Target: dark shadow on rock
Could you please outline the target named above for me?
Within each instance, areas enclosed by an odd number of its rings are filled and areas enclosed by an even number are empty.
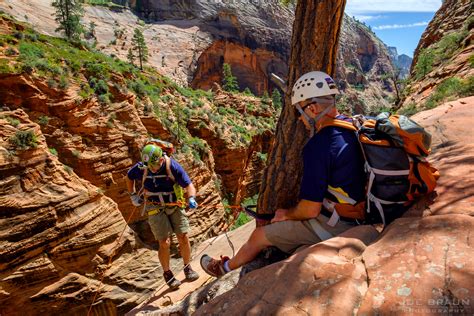
[[[267,248],[260,252],[256,258],[251,262],[246,264],[241,268],[240,277],[241,278],[246,274],[253,271],[274,263],[285,259],[289,257],[290,255],[282,251],[276,247],[271,246]]]

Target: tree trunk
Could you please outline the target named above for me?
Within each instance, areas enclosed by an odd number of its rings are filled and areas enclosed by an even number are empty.
[[[258,213],[273,213],[278,208],[286,208],[296,205],[302,173],[302,162],[301,151],[309,136],[302,123],[297,120],[290,99],[292,86],[297,79],[306,72],[319,70],[334,76],[336,68],[336,62],[338,43],[346,0],[299,0],[296,8],[291,47],[291,53],[289,62],[288,87],[285,97],[285,104],[278,122],[274,146],[269,156],[268,166],[263,175],[258,204]]]

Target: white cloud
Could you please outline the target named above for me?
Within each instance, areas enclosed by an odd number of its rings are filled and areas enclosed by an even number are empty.
[[[352,16],[353,15],[368,13],[381,12],[436,12],[441,6],[441,0],[400,0],[396,1],[376,0],[348,0],[346,7],[346,13]]]
[[[355,15],[354,17],[358,20],[364,22],[376,20],[387,18],[387,16],[379,15]]]
[[[375,26],[374,25],[373,30],[377,30],[396,29],[409,28],[428,25],[429,22],[425,21],[421,22],[419,22],[408,24],[397,24],[385,25]]]

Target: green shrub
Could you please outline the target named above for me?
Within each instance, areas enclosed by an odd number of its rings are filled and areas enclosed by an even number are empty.
[[[40,116],[38,119],[38,123],[41,125],[47,125],[49,123],[49,119],[51,119],[47,116]]]
[[[243,92],[244,95],[249,96],[254,96],[254,95],[251,90],[247,87],[246,87]]]
[[[405,107],[401,108],[398,112],[398,114],[402,115],[409,116],[413,115],[420,111],[421,110],[417,108],[415,103],[410,103]]]
[[[9,74],[14,72],[13,68],[9,65],[9,61],[6,59],[0,59],[0,74]]]
[[[66,165],[64,165],[64,170],[69,174],[70,174],[74,171],[73,170],[70,166]]]
[[[54,156],[58,156],[58,153],[56,149],[54,148],[48,148],[50,153],[54,155]]]
[[[204,104],[205,103],[200,100],[195,98],[195,99],[192,100],[191,107],[194,108],[199,108],[203,106]]]
[[[10,47],[8,47],[5,51],[5,55],[8,56],[13,56],[17,54],[17,52],[14,48]]]
[[[462,31],[460,32],[452,32],[443,36],[435,45],[436,52],[435,56],[436,58],[435,62],[437,63],[450,58],[453,56],[454,52],[460,48],[461,41],[467,36],[467,31]]]
[[[58,88],[65,89],[69,86],[69,82],[66,76],[62,75],[59,80],[58,86],[60,87]]]
[[[108,66],[104,63],[95,62],[91,61],[87,61],[84,65],[85,69],[89,76],[91,76],[100,79],[108,79],[110,76],[110,70]]]
[[[94,91],[98,96],[107,94],[109,90],[108,87],[107,83],[103,80],[102,79],[98,80],[95,78],[93,77],[89,79],[89,85]]]
[[[265,162],[267,159],[267,154],[265,153],[257,152],[257,156],[261,161]]]
[[[444,101],[448,101],[459,97],[463,97],[470,96],[474,95],[474,75],[464,80],[462,80],[456,77],[446,79],[442,83],[438,85],[434,93],[428,99],[425,104],[425,108],[431,109],[442,103]]]
[[[139,98],[143,98],[147,95],[146,90],[145,84],[140,80],[136,80],[129,83],[129,89],[131,89]]]
[[[97,98],[100,103],[105,104],[109,104],[111,102],[110,99],[110,95],[108,92],[107,94],[103,94],[99,95],[98,96]]]
[[[17,119],[10,117],[6,117],[6,119],[9,123],[11,125],[15,127],[17,127],[20,123],[21,122]]]
[[[14,136],[10,137],[10,142],[14,145],[19,149],[21,150],[25,150],[29,148],[36,148],[37,146],[37,138],[35,134],[32,130],[27,130],[29,131],[17,131]]]
[[[415,71],[415,80],[419,80],[425,77],[432,70],[434,59],[434,54],[433,50],[425,48],[421,50],[416,64],[414,69]]]
[[[44,56],[44,52],[41,47],[37,44],[25,42],[21,42],[19,46],[20,55],[20,59],[26,60],[27,59],[36,59],[43,58]]]
[[[47,83],[48,87],[53,89],[57,87],[57,83],[55,79],[51,78],[50,77],[47,81]]]

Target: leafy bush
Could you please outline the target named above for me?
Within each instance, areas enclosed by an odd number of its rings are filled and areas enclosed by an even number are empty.
[[[100,95],[104,95],[108,93],[109,91],[107,83],[103,80],[102,79],[98,80],[96,78],[92,78],[89,80],[89,84],[96,94],[100,96]]]
[[[8,56],[13,56],[17,54],[17,52],[14,48],[10,47],[8,47],[5,51],[5,55]]]
[[[54,155],[54,156],[58,156],[58,153],[56,149],[54,148],[48,148],[50,153]]]
[[[6,59],[0,59],[0,74],[9,74],[14,72],[14,70],[9,64],[8,60]]]
[[[257,154],[256,154],[259,159],[264,162],[267,160],[267,154],[265,153],[257,152]]]
[[[446,79],[442,83],[438,85],[434,93],[428,99],[425,104],[425,108],[431,109],[435,107],[444,101],[455,98],[460,97],[469,96],[474,94],[474,75],[465,80],[461,80],[456,77]]]
[[[89,76],[91,76],[100,79],[108,79],[110,76],[110,72],[106,64],[97,62],[86,62],[84,65],[85,69]]]
[[[401,108],[398,112],[398,114],[404,115],[406,116],[410,116],[416,114],[420,110],[417,108],[415,103],[411,103],[405,107]]]
[[[49,119],[51,119],[47,116],[40,116],[38,119],[38,123],[41,125],[47,125],[49,123]]]
[[[147,95],[145,85],[141,80],[136,80],[129,83],[129,87],[139,98],[143,98]]]
[[[254,95],[251,90],[247,87],[246,87],[243,92],[244,95],[250,96],[254,96]]]
[[[15,145],[18,149],[23,150],[25,150],[29,148],[36,148],[37,146],[37,138],[35,134],[32,130],[27,130],[29,131],[17,131],[14,136],[10,137],[10,142]]]
[[[5,118],[9,123],[9,124],[15,127],[17,127],[20,123],[21,122],[17,119],[11,117],[7,117]]]
[[[433,50],[424,48],[426,49],[421,49],[419,56],[418,55],[418,60],[415,66],[415,80],[419,80],[425,77],[432,70],[434,59],[434,54]]]

